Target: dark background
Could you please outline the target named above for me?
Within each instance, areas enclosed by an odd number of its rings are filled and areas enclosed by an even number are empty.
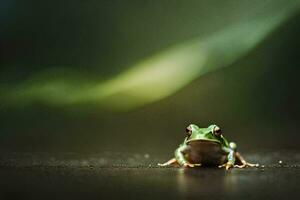
[[[299,147],[300,96],[299,92],[300,18],[300,0],[192,0],[186,1],[172,0],[55,0],[51,1],[29,0],[0,0],[0,189],[0,199],[175,199],[299,199],[300,158]],[[112,95],[104,105],[96,102],[72,104],[72,99],[68,99],[74,92],[84,98],[87,90],[107,81],[116,80],[123,74],[135,68],[136,64],[161,54],[170,48],[177,47],[190,41],[204,41],[214,35],[234,27],[241,33],[234,44],[244,44],[263,28],[252,24],[263,21],[266,28],[269,22],[275,22],[271,32],[266,33],[261,41],[253,41],[255,46],[245,52],[238,52],[227,39],[230,35],[218,38],[214,48],[221,51],[211,52],[210,59],[219,66],[207,73],[199,74],[188,82],[168,95],[151,101],[141,101],[136,96]],[[185,136],[185,128],[190,122],[205,127],[211,124],[220,125],[227,140],[236,142],[241,153],[250,162],[259,163],[261,167],[225,170],[216,168],[187,169],[174,167],[166,168],[157,167],[157,163],[165,161],[173,156],[173,152]],[[143,88],[142,83],[139,92],[144,95],[160,93],[164,85]],[[156,80],[155,76],[143,73],[137,80]],[[236,55],[232,63],[222,59],[231,52]],[[180,81],[176,76],[164,83],[177,85]],[[124,109],[118,108],[118,104],[123,105],[135,105]],[[51,87],[43,90],[48,83]],[[186,70],[192,70],[187,64]],[[163,69],[161,73],[170,73]]]
[[[300,16],[298,11],[292,14],[252,50],[228,66],[201,76],[167,98],[126,111],[111,110],[91,105],[65,107],[49,105],[37,102],[23,106],[12,106],[2,102],[0,110],[0,148],[2,152],[85,152],[98,153],[104,151],[118,151],[164,154],[171,154],[184,137],[184,129],[190,122],[205,127],[213,123],[223,128],[225,137],[236,142],[242,150],[269,149],[298,149],[300,137],[298,125],[300,117],[299,96],[299,52]],[[88,79],[110,79],[127,70],[134,63],[170,46],[197,37],[206,37],[215,32],[223,29],[238,21],[261,15],[281,6],[295,1],[166,1],[66,1],[0,1],[1,24],[0,37],[1,59],[0,80],[1,88],[11,88],[15,85],[21,85],[35,74],[54,68],[61,68],[75,71]]]

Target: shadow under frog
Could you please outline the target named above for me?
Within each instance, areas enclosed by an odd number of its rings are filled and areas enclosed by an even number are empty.
[[[221,129],[216,125],[211,125],[206,128],[199,128],[197,125],[191,124],[186,129],[187,136],[182,144],[176,149],[175,153],[175,157],[166,162],[162,164],[157,164],[160,166],[164,166],[177,165],[185,167],[210,166],[217,166],[220,168],[224,167],[227,170],[233,167],[241,168],[250,167],[258,167],[258,164],[253,164],[249,163],[242,157],[240,153],[236,151],[237,145],[233,142],[228,142],[222,134]]]

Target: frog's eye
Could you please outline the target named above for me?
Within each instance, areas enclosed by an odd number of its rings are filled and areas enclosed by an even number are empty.
[[[189,126],[186,128],[186,132],[188,137],[192,134],[192,130],[191,126]]]
[[[215,126],[215,128],[213,130],[213,134],[218,137],[219,137],[223,134],[222,133],[221,129],[217,126]]]

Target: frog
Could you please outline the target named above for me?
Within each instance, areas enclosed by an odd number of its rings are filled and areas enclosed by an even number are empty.
[[[187,168],[191,168],[195,167],[206,166],[210,167],[212,166],[216,166],[220,168],[224,168],[227,170],[234,168],[259,167],[259,164],[255,164],[247,162],[237,150],[237,144],[233,142],[229,142],[223,135],[223,133],[220,127],[214,124],[211,125],[206,128],[201,128],[195,124],[191,124],[187,126],[186,131],[186,136],[183,142],[175,151],[175,157],[162,164],[158,163],[158,166],[164,167],[169,166],[175,165]]]

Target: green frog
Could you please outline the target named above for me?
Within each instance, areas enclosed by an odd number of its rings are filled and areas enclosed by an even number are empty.
[[[253,167],[257,167],[260,165],[256,164],[248,163],[241,155],[237,150],[237,145],[233,142],[228,142],[222,134],[221,128],[216,125],[211,125],[206,128],[199,128],[197,125],[191,124],[186,128],[186,137],[183,143],[176,149],[175,153],[175,157],[166,162],[162,164],[157,164],[160,166],[164,166],[177,165],[185,167],[210,166],[217,166],[220,168],[224,168],[227,170],[234,167],[238,168]]]

